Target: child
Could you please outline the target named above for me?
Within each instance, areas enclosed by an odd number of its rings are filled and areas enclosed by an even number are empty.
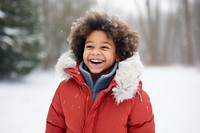
[[[142,72],[142,64],[137,52],[139,43],[139,38],[137,33],[130,30],[126,24],[114,16],[109,16],[108,14],[92,11],[88,11],[83,18],[78,19],[76,23],[73,24],[68,40],[71,47],[71,50],[60,57],[56,66],[56,69],[61,72],[66,79],[62,81],[56,91],[51,104],[48,114],[46,128],[46,133],[155,133],[154,117],[151,104],[148,96],[142,89],[142,82],[139,80]]]

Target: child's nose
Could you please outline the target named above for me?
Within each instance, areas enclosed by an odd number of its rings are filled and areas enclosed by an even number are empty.
[[[92,55],[99,55],[100,54],[100,50],[98,48],[94,48],[91,52]]]

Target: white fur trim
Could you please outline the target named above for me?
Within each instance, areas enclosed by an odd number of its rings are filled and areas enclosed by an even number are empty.
[[[139,83],[140,77],[142,74],[143,66],[140,60],[139,54],[137,53],[136,52],[133,56],[123,61],[119,62],[119,67],[116,73],[115,79],[117,83],[118,86],[117,86],[111,90],[113,90],[113,94],[117,103],[118,104],[126,100],[133,98],[136,93],[138,89],[138,85]]]
[[[140,60],[140,57],[138,53],[136,51],[133,56],[123,61],[119,62],[119,67],[116,72],[116,74],[114,78],[116,80],[117,84],[117,86],[112,89],[113,93],[112,93],[114,97],[117,104],[121,103],[125,100],[127,100],[133,98],[137,92],[138,88],[139,81],[142,74],[143,66]],[[76,65],[76,60],[75,56],[71,50],[70,51],[63,54],[58,60],[56,67],[57,72],[58,72],[67,79],[71,77],[71,75],[65,72],[64,69],[65,68],[74,68]]]
[[[76,65],[76,61],[75,56],[72,51],[71,49],[70,51],[63,53],[59,58],[55,67],[56,71],[61,74],[61,77],[67,78],[67,79],[71,77],[71,75],[65,72],[64,69],[67,68],[74,68]]]

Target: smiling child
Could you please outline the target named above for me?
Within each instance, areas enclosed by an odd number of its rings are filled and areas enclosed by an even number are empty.
[[[118,17],[95,11],[88,11],[84,16],[76,21],[73,25],[68,40],[71,48],[59,58],[56,67],[57,71],[61,73],[65,78],[60,84],[57,89],[54,96],[48,112],[46,128],[46,133],[154,133],[155,131],[154,117],[149,97],[146,92],[142,88],[142,82],[140,79],[143,67],[138,54],[139,38],[138,33],[133,31],[124,23]]]

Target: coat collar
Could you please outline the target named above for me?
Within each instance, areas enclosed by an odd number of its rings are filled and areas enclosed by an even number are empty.
[[[140,77],[142,74],[143,66],[140,60],[139,54],[136,52],[134,55],[129,58],[126,59],[126,60],[119,62],[118,68],[116,72],[116,74],[114,78],[117,84],[118,85],[113,88],[112,89],[113,95],[117,104],[118,104],[126,100],[133,98],[137,92],[140,79]],[[62,54],[58,60],[58,61],[55,67],[57,72],[61,74],[61,76],[67,79],[71,78],[72,76],[63,69],[68,68],[75,68],[77,64],[77,60],[76,60],[75,56],[71,50],[67,52]]]

